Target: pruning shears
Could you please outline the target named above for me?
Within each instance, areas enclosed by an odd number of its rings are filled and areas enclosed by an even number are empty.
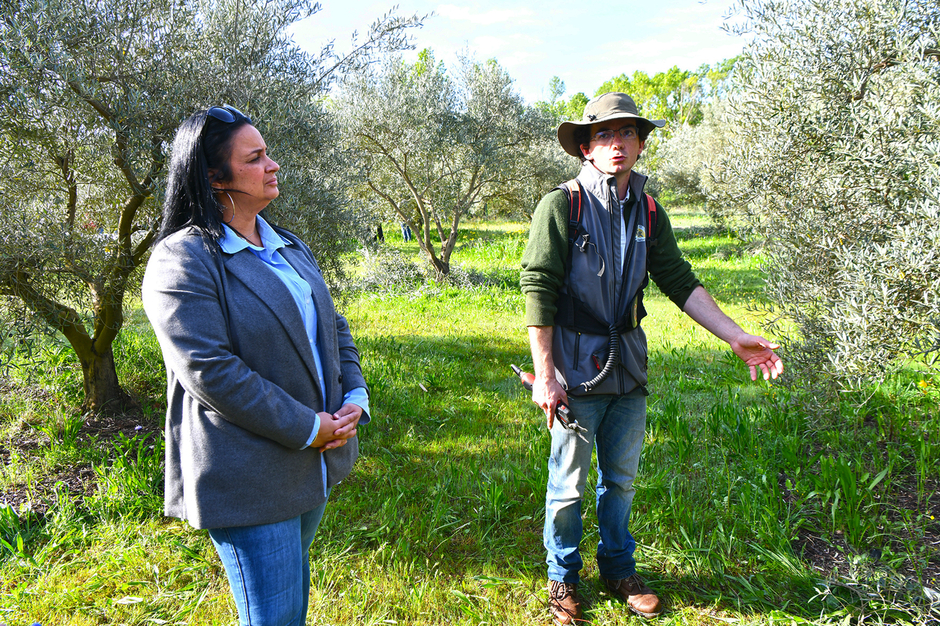
[[[582,433],[586,433],[588,431],[579,424],[577,420],[570,419],[570,411],[568,406],[562,403],[558,403],[555,408],[555,417],[564,428],[573,432],[586,443],[589,443]],[[510,366],[515,375],[518,376],[525,389],[532,391],[534,382],[534,374],[525,372],[515,365],[511,364]]]

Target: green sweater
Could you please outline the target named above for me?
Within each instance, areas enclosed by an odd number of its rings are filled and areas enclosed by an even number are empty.
[[[568,247],[568,229],[569,205],[565,194],[560,191],[553,191],[542,198],[533,215],[528,244],[522,258],[522,270],[520,282],[526,301],[525,321],[527,326],[553,326],[558,294],[564,284]],[[649,249],[648,270],[654,283],[681,309],[694,289],[700,285],[688,261],[683,258],[668,217],[661,205],[657,202],[656,244]]]

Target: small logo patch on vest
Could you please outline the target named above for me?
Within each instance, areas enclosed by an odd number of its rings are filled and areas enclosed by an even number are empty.
[[[639,243],[642,243],[646,241],[646,235],[645,226],[641,224],[638,226],[635,240]]]

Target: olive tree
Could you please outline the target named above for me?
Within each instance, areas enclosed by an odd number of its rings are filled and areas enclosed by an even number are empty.
[[[547,167],[538,150],[554,139],[550,119],[533,107],[527,107],[513,88],[511,77],[493,60],[480,63],[464,57],[453,75],[440,63],[436,63],[432,53],[425,49],[413,65],[391,56],[383,66],[349,76],[334,104],[362,181],[355,193],[360,202],[373,207],[378,215],[389,212],[409,225],[439,280],[448,274],[462,218],[495,204],[534,205],[534,196],[560,181],[553,168]]]
[[[932,334],[931,320],[940,316],[940,127],[940,4],[925,0],[744,0],[740,7],[743,28],[753,41],[737,65],[738,86],[730,100],[727,153],[713,165],[712,199],[766,244],[768,295],[781,320],[781,332],[794,328],[790,360],[808,380],[830,380],[845,388],[880,380],[892,367],[919,353]]]
[[[3,348],[24,348],[40,332],[62,333],[77,356],[84,376],[84,409],[92,412],[120,410],[131,401],[117,379],[112,345],[123,324],[125,294],[138,288],[139,272],[159,226],[160,204],[169,144],[180,121],[199,108],[229,102],[253,117],[281,163],[284,201],[272,207],[277,220],[305,235],[317,250],[328,251],[349,228],[338,203],[344,192],[329,118],[321,102],[337,71],[367,64],[373,51],[407,46],[403,29],[420,21],[387,15],[342,58],[329,43],[318,56],[302,52],[287,35],[287,26],[319,10],[311,0],[22,0],[3,4],[0,13],[0,197],[0,291],[5,329]]]
[[[718,100],[704,105],[702,121],[695,125],[686,123],[672,130],[665,139],[661,140],[658,147],[656,168],[653,173],[663,188],[676,200],[681,202],[704,203],[709,216],[719,225],[724,224],[724,215],[717,208],[707,203],[707,192],[711,184],[711,167],[716,157],[722,154],[726,145],[734,136],[733,126],[729,124],[725,111],[727,104],[725,100]]]

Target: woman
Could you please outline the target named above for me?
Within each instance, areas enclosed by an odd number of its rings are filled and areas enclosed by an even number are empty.
[[[208,531],[227,573],[242,625],[299,625],[305,622],[309,589],[309,548],[332,487],[348,475],[358,454],[357,425],[368,422],[368,395],[357,352],[346,321],[336,310],[311,252],[293,233],[271,226],[259,213],[278,195],[277,164],[268,156],[264,140],[249,118],[228,105],[196,113],[179,127],[173,146],[161,231],[149,261],[143,283],[144,306],[162,348],[168,377],[165,513]]]

